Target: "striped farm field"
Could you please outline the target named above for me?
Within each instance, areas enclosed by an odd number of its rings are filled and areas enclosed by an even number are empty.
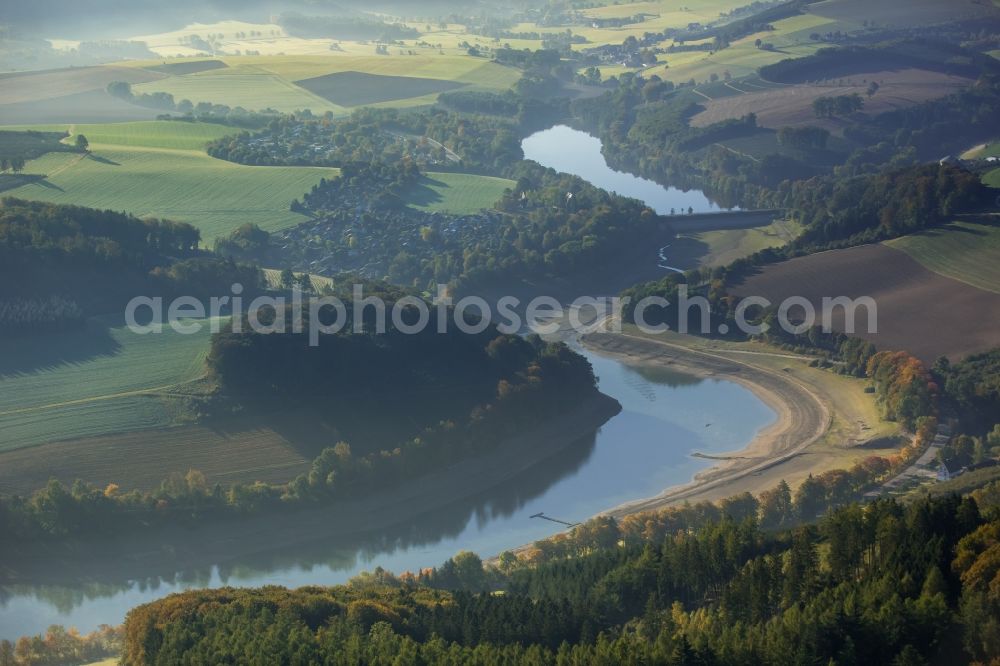
[[[1000,219],[992,224],[967,221],[956,221],[939,228],[926,230],[922,232],[887,241],[886,244],[909,255],[931,271],[982,289],[1000,293]]]
[[[42,336],[3,340],[3,353],[0,357],[0,451],[7,450],[75,437],[92,436],[167,425],[172,421],[168,404],[158,397],[204,375],[204,360],[211,331],[207,323],[197,334],[181,335],[167,328],[160,334],[139,335],[129,330],[119,317],[92,317],[82,330]]]
[[[216,123],[193,122],[139,121],[124,123],[87,124],[70,125],[65,128],[73,134],[84,134],[91,144],[99,145],[103,144],[111,145],[189,150],[201,150],[209,141],[240,131],[234,128]]]
[[[31,174],[45,174],[48,178],[6,191],[7,196],[125,211],[141,216],[157,216],[190,223],[201,229],[203,243],[210,245],[215,237],[224,236],[242,224],[250,222],[270,231],[293,226],[306,218],[289,210],[289,203],[307,191],[322,178],[336,175],[338,170],[306,167],[251,167],[211,158],[199,148],[211,138],[233,132],[233,128],[208,124],[160,121],[149,123],[127,123],[89,127],[84,125],[73,128],[87,136],[91,143],[91,154],[50,153],[28,163],[24,172]]]
[[[239,128],[216,123],[172,121],[132,121],[113,123],[92,123],[80,124],[62,123],[39,125],[10,125],[0,127],[3,131],[20,131],[29,130],[51,132],[66,132],[70,135],[62,142],[72,144],[76,135],[83,134],[92,146],[105,145],[172,149],[181,150],[202,150],[209,141],[239,132]]]

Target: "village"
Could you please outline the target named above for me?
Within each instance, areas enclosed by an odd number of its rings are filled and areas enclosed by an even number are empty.
[[[414,166],[409,169],[352,165],[344,168],[340,178],[322,183],[305,196],[302,203],[293,203],[297,210],[314,216],[311,220],[272,235],[272,245],[284,264],[299,270],[325,274],[351,272],[370,278],[380,279],[388,277],[409,283],[422,274],[425,263],[447,255],[462,258],[462,248],[477,247],[485,251],[499,245],[502,213],[491,209],[464,215],[422,210],[407,205],[403,198],[407,189],[417,184],[422,177]],[[452,276],[442,272],[433,276],[445,282]]]

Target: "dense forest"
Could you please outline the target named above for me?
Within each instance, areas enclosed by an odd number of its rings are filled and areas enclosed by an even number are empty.
[[[0,267],[6,279],[0,281],[0,335],[57,329],[77,325],[86,314],[119,310],[136,294],[195,294],[223,293],[236,281],[252,292],[261,285],[259,271],[198,250],[200,232],[192,225],[154,218],[140,219],[123,213],[5,198],[0,205]]]
[[[873,663],[902,665],[985,660],[1000,656],[1000,602],[994,589],[1000,550],[1000,520],[994,507],[984,512],[973,499],[952,496],[902,505],[890,500],[835,509],[816,524],[778,530],[762,529],[755,514],[734,509],[697,527],[622,541],[612,523],[576,555],[530,566],[510,558],[487,570],[476,555],[461,554],[434,571],[397,577],[380,570],[336,588],[234,590],[230,588],[180,593],[134,609],[126,619],[123,661],[127,665],[187,663],[367,663],[400,660],[406,663],[631,663],[704,664]]]

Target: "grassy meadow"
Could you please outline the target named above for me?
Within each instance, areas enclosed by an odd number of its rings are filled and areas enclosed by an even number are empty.
[[[727,264],[766,248],[782,246],[790,241],[801,232],[801,225],[791,220],[776,220],[769,225],[746,229],[724,229],[681,234],[666,251],[669,265],[685,270],[703,266],[715,267]]]
[[[507,179],[460,173],[429,173],[422,181],[404,193],[404,198],[409,205],[426,211],[438,211],[459,214],[472,214],[484,208],[491,208],[501,197],[505,189],[513,188],[515,183]]]
[[[306,218],[289,210],[290,200],[300,197],[322,178],[336,175],[337,170],[311,167],[251,167],[211,158],[199,148],[209,139],[234,132],[234,128],[207,123],[154,121],[90,126],[64,126],[87,136],[91,143],[91,154],[50,153],[28,163],[24,172],[47,175],[46,179],[6,191],[7,195],[28,199],[127,211],[140,216],[158,216],[191,223],[201,229],[203,242],[210,245],[215,237],[226,235],[241,224],[251,222],[271,231],[295,225]]]
[[[0,359],[0,451],[64,439],[161,426],[171,422],[171,416],[164,403],[148,394],[176,388],[203,375],[210,331],[207,323],[198,334],[180,335],[167,327],[162,334],[137,335],[125,327],[120,316],[91,318],[84,329],[39,337],[23,337],[4,341],[4,355]]]
[[[1000,293],[1000,221],[993,224],[984,224],[968,221],[955,221],[941,228],[933,229],[887,241],[886,245],[905,252],[931,271],[989,291]]]

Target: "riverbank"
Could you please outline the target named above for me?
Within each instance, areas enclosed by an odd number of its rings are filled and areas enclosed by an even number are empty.
[[[773,423],[759,432],[742,450],[709,456],[696,454],[715,463],[686,483],[665,489],[655,496],[613,507],[603,514],[617,517],[655,509],[683,501],[713,501],[745,492],[759,493],[784,479],[794,486],[809,474],[846,466],[863,457],[894,452],[892,437],[887,437],[883,447],[871,445],[895,428],[879,422],[873,399],[864,392],[863,381],[808,367],[808,357],[719,343],[719,348],[705,348],[709,341],[680,337],[654,339],[634,333],[589,333],[580,339],[586,348],[629,365],[667,368],[694,376],[735,382],[749,389],[777,414]]]
[[[468,499],[508,481],[547,460],[579,444],[621,410],[618,401],[597,392],[571,409],[504,443],[486,455],[463,460],[446,469],[414,479],[389,492],[305,510],[277,511],[239,520],[219,520],[193,526],[174,526],[156,531],[8,547],[0,564],[0,580],[3,584],[36,583],[52,585],[78,583],[82,581],[120,582],[162,576],[171,580],[180,572],[227,565],[295,546],[332,538],[349,538],[399,526]]]

